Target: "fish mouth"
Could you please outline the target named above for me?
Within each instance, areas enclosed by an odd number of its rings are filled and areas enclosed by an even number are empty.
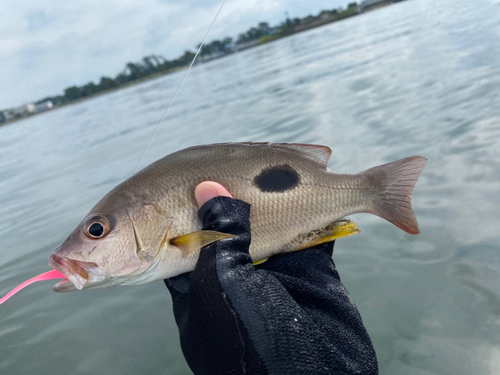
[[[96,269],[97,265],[94,263],[79,261],[51,254],[49,257],[49,265],[66,276],[66,279],[64,279],[53,286],[53,290],[57,292],[67,292],[75,290],[82,290],[89,280],[89,273]]]

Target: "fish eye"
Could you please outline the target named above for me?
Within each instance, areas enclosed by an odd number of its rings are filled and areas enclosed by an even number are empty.
[[[93,215],[86,220],[84,226],[84,234],[88,237],[92,239],[99,239],[105,237],[111,230],[111,225],[109,220],[106,216],[102,215]]]

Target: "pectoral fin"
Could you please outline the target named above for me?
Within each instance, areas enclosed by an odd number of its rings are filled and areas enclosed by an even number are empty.
[[[170,240],[170,244],[176,246],[182,250],[183,256],[187,256],[193,252],[205,246],[222,239],[229,238],[235,238],[238,236],[230,234],[214,231],[206,230],[204,231],[199,231],[187,234]]]
[[[321,244],[335,240],[339,238],[350,236],[361,232],[359,229],[351,220],[347,219],[343,219],[331,224],[325,228],[318,236],[311,241],[307,242],[297,249],[297,251],[312,247]]]

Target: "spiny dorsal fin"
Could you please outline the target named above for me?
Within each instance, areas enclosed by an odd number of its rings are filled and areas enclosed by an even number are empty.
[[[320,145],[300,144],[290,143],[292,144],[282,143],[277,144],[270,144],[271,147],[279,149],[286,151],[291,151],[299,154],[309,159],[322,165],[326,168],[330,159],[332,152],[329,147]]]
[[[235,143],[225,143],[213,144],[210,146],[239,145],[243,145],[253,147],[270,147],[282,151],[296,154],[318,163],[326,168],[331,156],[332,152],[328,146],[319,145],[292,143],[280,143],[258,142],[237,142]],[[199,148],[205,146],[194,146],[186,150]]]

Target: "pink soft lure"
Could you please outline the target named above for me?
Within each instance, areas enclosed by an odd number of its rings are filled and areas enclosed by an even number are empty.
[[[51,279],[66,278],[66,276],[56,270],[52,270],[47,272],[46,272],[39,275],[24,282],[5,295],[5,296],[0,299],[0,304],[2,304],[22,289],[31,284],[38,281],[50,280]]]

